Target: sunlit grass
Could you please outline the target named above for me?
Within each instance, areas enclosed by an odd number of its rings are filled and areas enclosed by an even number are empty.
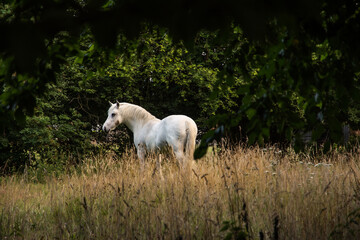
[[[245,148],[239,147],[232,150],[224,150],[217,154],[210,153],[205,157],[183,169],[179,168],[174,159],[164,159],[163,164],[163,179],[158,174],[152,157],[142,172],[135,154],[131,150],[122,156],[107,155],[85,159],[80,167],[58,177],[47,177],[43,183],[37,183],[27,175],[21,176],[3,177],[0,182],[0,239],[159,239],[220,239],[230,235],[269,239],[327,239],[331,237],[335,239],[360,238],[360,226],[353,221],[360,220],[360,166],[359,156],[355,154],[343,154],[337,153],[316,158],[292,153],[284,153],[276,149]]]

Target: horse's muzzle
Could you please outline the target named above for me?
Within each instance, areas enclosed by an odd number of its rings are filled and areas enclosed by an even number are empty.
[[[107,129],[104,125],[103,128],[102,128],[104,132],[107,132],[105,133],[109,132],[110,129]]]

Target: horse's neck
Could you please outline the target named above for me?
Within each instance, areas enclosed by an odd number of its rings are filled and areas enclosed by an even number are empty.
[[[145,124],[144,121],[140,120],[136,120],[132,118],[129,118],[125,120],[124,119],[124,123],[133,133],[142,128],[144,125]]]
[[[133,132],[138,131],[136,130],[140,129],[146,124],[150,122],[155,121],[155,122],[160,121],[160,120],[155,117],[148,112],[144,109],[138,106],[128,104],[130,105],[127,105],[122,114],[123,120],[124,120],[124,124]]]

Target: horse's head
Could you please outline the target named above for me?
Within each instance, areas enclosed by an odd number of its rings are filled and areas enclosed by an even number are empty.
[[[120,104],[117,100],[117,102],[113,104],[114,103],[108,102],[110,103],[110,107],[108,111],[108,116],[104,124],[103,125],[103,131],[107,132],[114,129],[120,124],[122,123],[122,118],[119,110],[120,106]]]

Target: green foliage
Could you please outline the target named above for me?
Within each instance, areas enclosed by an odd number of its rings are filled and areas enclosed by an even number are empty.
[[[57,77],[56,84],[48,83],[43,97],[38,97],[34,115],[26,117],[25,125],[18,124],[16,132],[19,135],[14,135],[8,130],[4,131],[4,146],[9,141],[20,143],[15,150],[23,156],[11,159],[12,163],[19,162],[22,167],[25,163],[32,168],[46,168],[51,171],[63,165],[76,163],[80,156],[100,151],[106,151],[111,149],[117,152],[123,151],[131,142],[131,137],[124,127],[111,136],[106,137],[104,133],[100,132],[101,125],[105,121],[108,107],[108,102],[117,100],[138,104],[146,108],[157,117],[162,118],[171,114],[186,114],[195,119],[201,129],[208,129],[208,116],[214,116],[219,112],[228,111],[237,107],[235,91],[233,87],[227,87],[222,91],[222,84],[218,82],[219,69],[215,66],[221,63],[215,63],[208,59],[204,61],[202,53],[207,46],[205,41],[198,41],[194,47],[199,54],[192,54],[180,43],[173,42],[165,30],[156,27],[144,26],[142,35],[137,39],[130,40],[122,36],[119,40],[119,48],[124,48],[115,55],[107,55],[105,51],[92,42],[92,35],[88,32],[82,36],[79,48],[81,52],[80,56],[68,58]],[[198,38],[209,40],[213,39],[216,35],[211,36],[207,33],[201,33]],[[13,147],[9,146],[4,152],[13,151]],[[69,155],[70,159],[63,159],[63,155]],[[220,60],[215,54],[211,58]],[[4,157],[3,161],[7,161],[8,157]],[[238,77],[234,81],[241,81]]]
[[[230,41],[234,49],[228,64],[233,67],[225,70],[224,76],[234,76],[233,72],[241,72],[244,78],[241,85],[237,89],[241,102],[238,112],[230,114],[216,116],[215,123],[226,126],[229,130],[240,124],[245,129],[249,144],[257,143],[262,144],[270,141],[274,142],[293,143],[296,150],[300,150],[305,146],[302,140],[303,132],[312,131],[312,141],[325,141],[325,150],[329,149],[330,143],[341,143],[343,139],[342,127],[346,124],[350,124],[353,128],[358,129],[358,118],[356,109],[359,102],[359,63],[357,50],[351,51],[348,46],[355,48],[356,37],[349,32],[360,32],[360,25],[354,22],[359,16],[359,5],[351,1],[347,3],[327,3],[319,13],[322,23],[320,27],[300,20],[298,31],[293,32],[290,26],[281,25],[277,18],[269,22],[267,27],[268,31],[265,41],[260,43],[242,40],[243,48],[237,48],[240,41],[235,36],[243,36],[236,26],[234,30],[234,41]],[[232,82],[228,81],[226,86],[235,86]],[[339,44],[342,40],[348,44]],[[230,122],[229,119],[237,119]]]
[[[27,116],[25,125],[15,125],[8,130],[4,131],[3,140],[1,147],[1,161],[6,171],[13,168],[16,170],[19,166],[24,167],[25,163],[30,168],[36,168],[45,169],[45,171],[52,172],[57,169],[62,170],[65,164],[69,161],[73,161],[71,156],[75,156],[84,154],[91,148],[89,130],[90,124],[82,121],[80,113],[69,105],[69,96],[66,96],[63,91],[68,89],[62,83],[57,86],[53,85],[48,85],[48,89],[44,97],[37,99],[38,105],[33,116]],[[69,159],[63,159],[66,154]]]
[[[214,115],[216,111],[220,106],[219,101],[209,97],[214,87],[216,80],[217,69],[207,67],[195,62],[194,56],[187,51],[185,47],[180,44],[173,43],[167,33],[157,28],[150,28],[146,30],[134,44],[136,48],[127,50],[127,56],[120,56],[115,58],[114,62],[105,69],[105,78],[107,82],[105,87],[109,90],[102,94],[107,94],[106,98],[134,102],[144,107],[157,116],[162,118],[170,114],[180,113],[187,114],[198,120],[202,118],[202,124],[209,115]],[[115,88],[114,83],[118,83]]]
[[[233,239],[238,240],[246,240],[248,235],[247,234],[242,227],[237,225],[236,222],[229,221],[225,221],[223,222],[223,226],[220,231],[220,232],[224,232],[227,233],[225,237],[224,238],[225,240],[229,240]]]
[[[74,0],[38,1],[34,3],[24,0],[17,1],[6,1],[1,6],[0,31],[4,34],[0,41],[0,71],[2,90],[0,97],[2,125],[8,125],[10,120],[15,117],[19,121],[23,121],[25,114],[31,114],[35,106],[35,98],[42,93],[47,83],[55,81],[55,75],[65,61],[67,56],[77,56],[76,62],[81,63],[86,56],[78,46],[78,40],[88,28],[93,35],[97,44],[107,49],[107,53],[112,54],[116,48],[119,32],[123,33],[128,39],[133,39],[140,35],[143,23],[145,22],[167,28],[170,36],[176,41],[183,40],[186,46],[190,46],[194,43],[193,39],[201,29],[220,30],[218,38],[225,40],[232,31],[230,24],[234,21],[242,25],[249,35],[255,38],[263,35],[263,31],[269,19],[278,16],[280,23],[290,25],[293,29],[299,19],[314,20],[316,26],[320,23],[316,14],[320,4],[312,1],[295,1],[283,8],[283,1],[273,1],[270,7],[267,1],[259,0],[255,5],[240,1],[226,1],[221,3],[204,1],[196,2],[185,2],[180,1],[175,3],[163,0],[150,1],[124,2],[103,0],[99,1],[80,1]],[[225,12],[227,17],[222,17]],[[254,14],[248,14],[249,10]]]
[[[180,1],[175,3],[163,0],[130,2],[108,1],[88,1],[66,0],[29,2],[25,0],[6,1],[0,5],[0,95],[0,123],[2,135],[0,139],[3,163],[16,161],[21,166],[29,156],[28,152],[35,152],[46,158],[46,152],[53,154],[54,149],[64,149],[73,155],[83,154],[94,147],[88,142],[95,139],[99,142],[103,142],[96,129],[103,121],[107,100],[127,101],[140,104],[159,117],[175,113],[187,114],[196,119],[203,130],[212,125],[229,133],[238,132],[239,125],[250,143],[264,144],[270,142],[293,143],[296,150],[301,150],[303,146],[301,139],[304,132],[312,130],[312,141],[323,139],[326,148],[342,141],[341,128],[346,123],[356,129],[359,122],[359,65],[360,7],[357,0],[343,1],[295,1],[284,5],[284,1],[273,1],[270,6],[267,1],[259,0],[252,4],[242,1],[209,2],[205,1],[186,2]],[[202,155],[207,144],[217,137],[213,130],[207,134],[200,148]]]

